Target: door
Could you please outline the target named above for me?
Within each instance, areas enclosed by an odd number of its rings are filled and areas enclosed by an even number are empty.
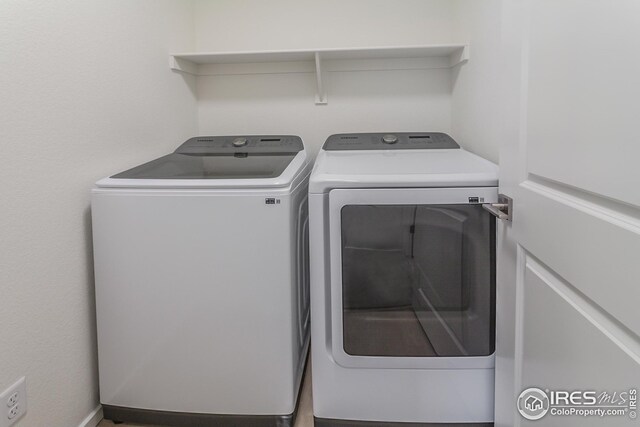
[[[494,363],[495,333],[495,220],[478,201],[496,201],[497,191],[495,187],[471,188],[381,189],[337,189],[330,192],[329,199],[331,262],[331,293],[332,353],[336,362],[345,367],[462,369],[467,368],[492,368]]]
[[[498,223],[497,336],[496,341],[496,426],[624,426],[637,424],[637,390],[640,386],[640,173],[637,162],[640,157],[639,131],[640,59],[632,53],[640,51],[640,3],[634,0],[609,1],[505,0],[503,4],[503,55],[501,132],[500,179],[501,192],[514,198],[513,223]],[[604,416],[588,415],[590,410],[605,411]]]

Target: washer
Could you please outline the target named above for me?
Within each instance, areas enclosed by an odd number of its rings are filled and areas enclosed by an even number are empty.
[[[311,284],[313,402],[316,427],[338,427],[371,425],[416,426],[447,424],[481,426],[493,425],[495,322],[495,218],[481,205],[498,201],[498,166],[463,149],[448,135],[441,133],[375,133],[370,134],[342,134],[329,137],[318,156],[310,180]]]
[[[210,425],[223,426],[292,426],[309,342],[308,213],[307,196],[310,167],[301,138],[294,136],[217,136],[190,138],[173,153],[97,182],[92,192],[92,205],[100,385],[100,396],[106,418],[121,421],[180,426]]]

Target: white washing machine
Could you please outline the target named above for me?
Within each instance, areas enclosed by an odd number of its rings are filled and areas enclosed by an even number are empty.
[[[191,138],[171,154],[97,182],[92,194],[92,207],[99,361],[100,397],[106,418],[120,421],[179,426],[292,426],[309,342],[308,247],[308,178],[311,167],[299,136],[219,136]]]
[[[378,426],[493,425],[494,391],[495,285],[495,219],[481,204],[498,202],[498,166],[463,149],[448,135],[441,133],[397,133],[393,134],[351,134],[333,135],[327,140],[317,158],[310,180],[310,213],[313,401],[316,427]]]

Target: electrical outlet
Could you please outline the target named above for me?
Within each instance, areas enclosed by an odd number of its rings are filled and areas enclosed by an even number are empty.
[[[18,391],[16,391],[12,394],[11,394],[7,400],[7,406],[10,407],[14,406],[18,403],[18,399],[19,395]]]
[[[12,427],[26,412],[27,406],[26,383],[25,377],[22,377],[14,384],[6,390],[0,395],[0,427]]]
[[[17,404],[15,405],[9,409],[8,414],[8,419],[11,420],[15,418],[19,414],[20,406],[21,405]]]

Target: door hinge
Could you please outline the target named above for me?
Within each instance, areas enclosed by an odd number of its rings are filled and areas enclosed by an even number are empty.
[[[513,200],[509,197],[499,193],[498,199],[498,203],[482,204],[483,208],[492,214],[499,219],[508,221],[512,221],[513,215]]]

